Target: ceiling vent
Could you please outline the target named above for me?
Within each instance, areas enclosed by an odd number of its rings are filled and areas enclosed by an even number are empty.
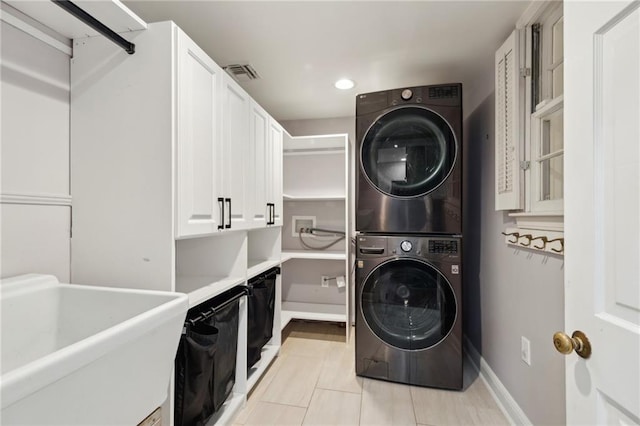
[[[247,64],[231,64],[222,68],[239,82],[244,82],[254,80],[261,78],[257,72],[251,65]]]

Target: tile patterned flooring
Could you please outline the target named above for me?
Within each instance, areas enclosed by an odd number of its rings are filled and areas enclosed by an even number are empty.
[[[465,366],[465,391],[449,391],[398,384],[355,376],[354,367],[354,338],[349,343],[345,342],[343,327],[328,323],[294,321],[283,330],[283,344],[279,355],[249,396],[247,404],[235,419],[235,425],[367,425],[412,425],[416,426],[487,425],[496,426],[509,424],[482,381],[472,369]]]

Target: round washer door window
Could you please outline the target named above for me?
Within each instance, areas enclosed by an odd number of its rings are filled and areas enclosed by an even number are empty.
[[[448,123],[439,115],[427,109],[413,106],[399,108],[384,114],[371,126],[364,137],[360,153],[362,168],[368,180],[380,191],[388,195],[408,198],[422,196],[436,189],[449,175],[455,163],[456,151],[456,140]]]
[[[453,328],[457,311],[457,302],[450,284],[442,274],[429,264],[416,260],[398,259],[383,263],[371,272],[365,281],[360,294],[361,309],[366,323],[376,336],[389,345],[406,350],[418,350],[430,348],[444,339]]]

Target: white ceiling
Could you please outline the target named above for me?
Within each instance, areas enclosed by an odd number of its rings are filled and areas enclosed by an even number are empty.
[[[518,18],[528,6],[529,1],[390,1],[158,1],[126,0],[122,2],[147,22],[173,20],[182,28],[220,65],[249,62],[263,79],[242,83],[243,87],[278,120],[342,117],[355,115],[355,94],[408,86],[454,82],[463,82],[466,108],[474,107],[490,92],[493,85],[493,64],[494,52],[513,29]],[[355,89],[340,91],[334,88],[334,82],[343,76],[357,81]]]
[[[172,19],[221,66],[234,63],[249,63],[261,74],[261,79],[240,84],[279,121],[305,119],[354,116],[356,94],[402,87],[453,82],[463,82],[464,108],[468,113],[493,90],[493,60],[495,51],[512,30],[518,18],[529,5],[529,1],[336,1],[171,1],[123,0],[124,4],[148,23]],[[356,81],[356,88],[340,92],[332,86],[336,80],[345,76]]]
[[[493,85],[493,70],[494,52],[513,29],[518,18],[529,5],[529,1],[388,1],[165,1],[126,0],[122,2],[147,22],[173,20],[182,28],[220,65],[249,62],[263,79],[244,83],[243,87],[278,120],[354,116],[356,94],[407,86],[453,82],[463,82],[466,108],[474,107],[490,92]],[[340,92],[332,85],[341,76],[356,80],[356,88]]]

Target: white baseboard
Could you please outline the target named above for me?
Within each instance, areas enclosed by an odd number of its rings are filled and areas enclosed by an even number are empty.
[[[532,423],[493,371],[467,337],[464,337],[465,352],[473,368],[477,371],[487,387],[489,391],[499,407],[512,425],[532,426]],[[479,366],[475,363],[478,359],[481,361]]]

